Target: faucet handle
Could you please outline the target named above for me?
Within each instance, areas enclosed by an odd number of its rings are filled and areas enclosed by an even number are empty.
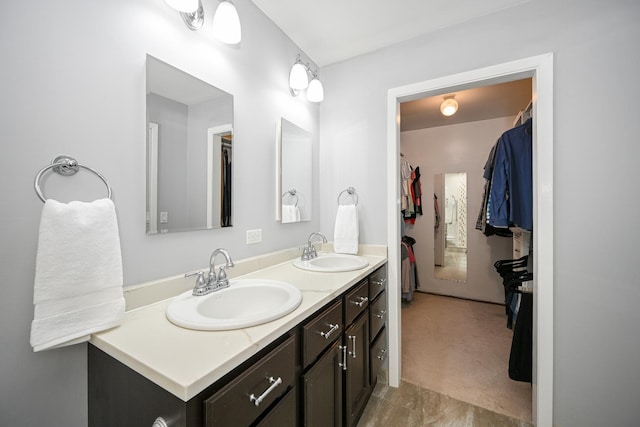
[[[204,278],[204,272],[200,271],[201,272],[197,272],[185,274],[185,278],[195,276],[197,275],[196,284],[194,287],[192,294],[195,296],[199,296],[204,295],[208,292],[207,284]]]
[[[224,266],[220,266],[218,272],[216,282],[216,288],[225,288],[229,286],[229,281],[226,274],[225,267],[231,268],[234,265],[228,265]]]

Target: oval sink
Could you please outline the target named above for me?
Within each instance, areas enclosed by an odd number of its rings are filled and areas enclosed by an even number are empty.
[[[298,258],[292,262],[297,267],[301,269],[318,272],[341,272],[357,270],[364,268],[369,264],[365,258],[356,255],[329,253],[319,253],[317,257],[310,260],[304,261]]]
[[[180,295],[173,300],[167,308],[166,315],[169,321],[184,328],[200,330],[226,330],[239,329],[257,325],[277,319],[295,310],[300,304],[302,300],[302,295],[299,289],[289,283],[271,280],[253,279],[230,279],[230,287],[202,296],[193,296],[190,291]]]

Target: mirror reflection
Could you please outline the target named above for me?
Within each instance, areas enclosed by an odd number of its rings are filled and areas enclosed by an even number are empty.
[[[456,281],[465,282],[467,278],[467,178],[466,173],[447,173],[434,175],[434,188],[440,212],[439,218],[434,229],[434,250],[435,278]]]
[[[279,164],[277,169],[279,173],[279,179],[277,183],[277,190],[278,199],[276,205],[278,210],[277,219],[284,223],[307,221],[311,220],[312,182],[312,142],[311,133],[282,118],[278,131],[278,154]]]
[[[146,104],[147,108],[147,171],[146,230],[148,234],[228,227],[232,226],[232,175],[233,129],[233,96],[201,80],[147,54],[146,70],[147,84]]]

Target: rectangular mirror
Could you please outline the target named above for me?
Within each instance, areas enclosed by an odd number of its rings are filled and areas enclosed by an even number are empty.
[[[218,228],[232,226],[232,194],[233,96],[187,73],[147,54],[146,69],[147,87],[146,96],[147,118],[147,139],[146,144],[147,164],[146,233],[150,234]]]
[[[437,198],[440,214],[434,228],[434,270],[435,278],[463,282],[467,281],[467,178],[466,173],[446,173],[434,175],[434,193]]]
[[[277,200],[276,204],[277,208],[276,219],[284,223],[307,221],[311,220],[312,198],[312,134],[283,118],[277,127],[277,155],[278,163],[277,167],[278,175],[276,187]]]

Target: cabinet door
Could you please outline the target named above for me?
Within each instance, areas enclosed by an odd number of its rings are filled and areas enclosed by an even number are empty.
[[[354,427],[362,412],[370,394],[369,349],[369,321],[368,310],[356,320],[356,322],[346,330],[344,338],[347,351],[345,399],[346,427]]]
[[[297,391],[295,387],[287,393],[287,394],[267,415],[262,421],[257,424],[257,427],[293,427],[297,426],[297,414],[296,410],[297,406]]]
[[[303,383],[304,427],[328,427],[332,426],[341,427],[343,414],[342,397],[342,384],[343,370],[342,366],[343,354],[343,348],[338,340],[326,354],[317,361],[314,365],[303,377]]]

